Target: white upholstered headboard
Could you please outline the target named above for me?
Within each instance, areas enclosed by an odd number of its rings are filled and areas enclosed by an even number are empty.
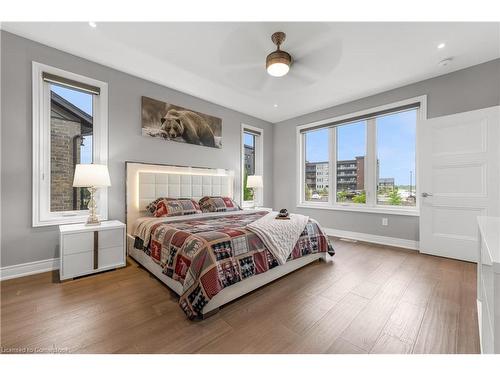
[[[204,196],[228,196],[233,198],[234,188],[234,172],[230,170],[192,167],[186,167],[130,162],[126,162],[127,183],[126,187],[127,193],[127,231],[131,234],[136,219],[141,216],[146,216],[146,206],[158,197],[180,198],[190,198],[198,200]]]

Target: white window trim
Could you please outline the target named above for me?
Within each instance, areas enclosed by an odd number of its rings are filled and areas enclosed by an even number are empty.
[[[297,126],[296,131],[297,166],[298,170],[296,183],[297,189],[297,208],[307,208],[346,211],[390,214],[394,215],[419,216],[420,212],[420,196],[419,189],[420,173],[418,164],[419,158],[419,135],[418,128],[427,118],[427,94],[356,112]],[[329,202],[307,202],[304,198],[305,164],[304,143],[301,131],[320,126],[353,118],[408,105],[417,102],[421,105],[417,113],[416,130],[416,155],[415,166],[416,204],[414,208],[377,205],[376,200],[376,158],[376,132],[374,126],[370,126],[369,122],[374,120],[368,120],[366,129],[367,133],[367,148],[365,158],[365,162],[370,168],[365,167],[365,175],[367,200],[365,204],[347,203],[339,203],[335,202],[336,184],[336,154],[333,150],[336,142],[334,131],[330,131],[330,167],[329,171],[331,178],[329,182]]]
[[[264,166],[263,162],[264,158],[264,129],[241,123],[241,147],[240,151],[241,165],[241,176],[240,181],[241,189],[241,197],[240,202],[242,208],[247,208],[255,206],[263,207],[264,188],[259,188],[255,190],[256,200],[254,196],[254,201],[244,201],[244,183],[243,185],[244,177],[244,134],[246,129],[256,132],[260,134],[256,139],[255,150],[256,148],[255,161],[255,174],[263,176],[263,182],[265,187],[266,182],[264,178]]]
[[[33,61],[32,66],[32,110],[33,140],[32,173],[33,182],[32,201],[32,223],[33,227],[85,222],[88,216],[88,210],[50,212],[50,107],[44,104],[50,102],[50,89],[42,79],[42,73],[46,72],[101,88],[99,96],[93,95],[93,105],[94,113],[98,115],[93,117],[93,163],[107,165],[108,157],[108,87],[107,83],[69,72]],[[108,220],[108,188],[100,188],[97,193],[98,213],[101,220]]]

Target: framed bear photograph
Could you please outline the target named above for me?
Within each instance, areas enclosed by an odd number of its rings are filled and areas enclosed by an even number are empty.
[[[152,137],[178,142],[188,143],[198,145],[216,148],[222,148],[222,120],[219,118],[154,99],[148,97],[142,96],[142,135]]]

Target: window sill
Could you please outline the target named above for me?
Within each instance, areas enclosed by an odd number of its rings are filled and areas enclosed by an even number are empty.
[[[411,216],[419,216],[420,214],[418,209],[409,209],[395,208],[366,206],[366,207],[350,205],[340,205],[338,204],[334,205],[328,204],[300,203],[295,207],[299,208],[316,209],[339,211],[364,212],[369,213],[388,214],[392,215]]]

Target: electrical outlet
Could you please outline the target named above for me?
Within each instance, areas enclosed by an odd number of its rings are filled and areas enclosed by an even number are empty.
[[[388,226],[388,218],[384,218],[386,217],[382,218],[382,225],[384,226]]]

